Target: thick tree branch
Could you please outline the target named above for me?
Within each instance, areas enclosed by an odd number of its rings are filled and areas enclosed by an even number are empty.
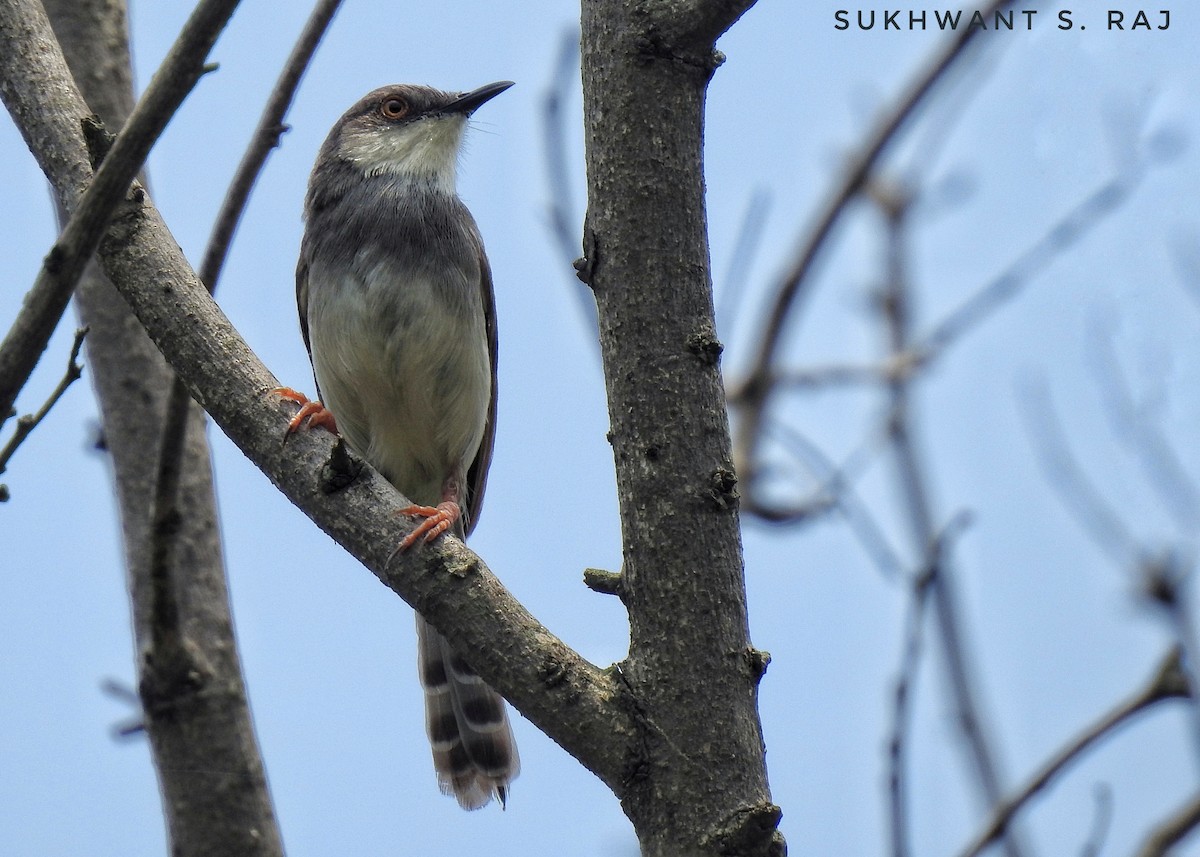
[[[116,213],[99,251],[106,272],[196,399],[229,437],[298,507],[461,648],[479,652],[472,665],[530,719],[620,794],[625,791],[624,770],[632,728],[618,701],[614,677],[588,663],[534,619],[467,548],[452,538],[392,559],[395,547],[412,524],[396,513],[407,502],[368,467],[349,487],[336,488],[320,474],[330,458],[332,444],[328,436],[316,431],[281,445],[288,410],[270,391],[279,384],[242,341],[187,264],[169,232],[144,194],[134,189]],[[82,158],[79,138],[68,113],[40,112],[21,99],[33,91],[25,90],[12,110],[24,133],[42,152],[41,163],[50,164]],[[44,87],[79,97],[62,64],[41,63]],[[71,179],[52,169],[50,180],[68,185]]]
[[[582,45],[585,133],[589,196],[580,275],[595,292],[621,510],[624,557],[621,594],[630,616],[631,646],[621,677],[636,708],[638,774],[624,795],[623,808],[635,826],[644,855],[780,855],[785,848],[767,783],[756,700],[766,656],[752,648],[748,630],[736,487],[714,319],[703,186],[702,139],[705,87],[719,60],[711,40],[749,4],[583,0]],[[700,21],[686,17],[706,9],[710,14]]]

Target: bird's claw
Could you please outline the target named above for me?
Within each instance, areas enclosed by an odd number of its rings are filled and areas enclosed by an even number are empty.
[[[449,530],[453,523],[462,516],[458,504],[452,501],[444,501],[436,507],[413,505],[400,509],[400,514],[423,518],[416,528],[402,540],[396,552],[404,552],[419,541],[430,542]]]
[[[285,434],[285,442],[287,436],[301,429],[307,420],[307,428],[318,426],[323,427],[335,435],[339,434],[334,415],[321,402],[309,400],[307,396],[289,387],[279,387],[270,391],[283,398],[298,403],[301,407],[289,422]]]

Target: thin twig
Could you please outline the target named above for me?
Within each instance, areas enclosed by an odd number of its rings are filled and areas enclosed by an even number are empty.
[[[995,804],[1002,795],[1001,779],[971,675],[953,578],[948,563],[941,563],[931,569],[930,589],[945,668],[955,701],[958,724],[973,763],[972,768],[986,804]],[[933,552],[937,534],[925,470],[915,437],[917,426],[910,407],[913,375],[899,375],[888,384],[888,433],[896,464],[896,480],[915,549],[924,557]],[[893,361],[912,350],[912,320],[914,316],[909,278],[907,218],[914,195],[904,186],[877,184],[870,191],[888,220],[887,274],[879,303],[880,321],[886,332],[888,351]],[[1007,834],[1003,844],[1008,857],[1019,857],[1025,850],[1016,835]]]
[[[876,437],[866,440],[839,465],[835,464],[817,445],[794,428],[785,424],[772,424],[771,432],[779,434],[821,483],[810,499],[785,507],[772,507],[771,512],[787,513],[785,517],[769,518],[752,505],[748,511],[778,523],[792,523],[807,519],[827,509],[831,504],[840,512],[866,552],[883,575],[890,579],[900,579],[905,567],[880,526],[855,491],[854,483],[866,468],[878,445]]]
[[[737,312],[740,300],[745,294],[744,286],[756,252],[764,233],[763,229],[771,196],[765,188],[759,187],[751,193],[740,221],[724,277],[715,290],[714,298],[717,308],[716,316],[719,328],[726,335],[735,329]]]
[[[975,857],[1004,834],[1015,816],[1031,799],[1045,788],[1067,767],[1101,739],[1110,735],[1134,717],[1162,700],[1186,697],[1188,693],[1187,683],[1181,670],[1179,649],[1172,649],[1157,666],[1151,680],[1138,692],[1112,709],[1071,741],[1046,762],[1026,783],[995,805],[985,826],[958,857]]]
[[[1120,516],[1087,475],[1076,459],[1066,439],[1044,379],[1038,376],[1025,379],[1020,385],[1017,397],[1018,406],[1047,480],[1067,510],[1098,545],[1104,549],[1120,568],[1135,567],[1142,551]]]
[[[6,472],[8,463],[17,449],[42,421],[63,395],[69,386],[81,377],[83,368],[77,361],[85,338],[89,330],[86,326],[76,330],[66,372],[49,397],[36,413],[20,417],[17,421],[14,435],[0,451],[0,474]]]
[[[15,322],[0,347],[0,423],[9,412],[19,390],[24,386],[52,334],[86,265],[100,243],[113,211],[126,193],[154,143],[195,84],[210,68],[204,65],[205,58],[236,7],[238,0],[202,0],[189,18],[162,65],[99,166],[55,244],[47,256]],[[0,93],[8,93],[8,88],[0,85]]]
[[[1157,495],[1163,506],[1174,519],[1180,533],[1186,538],[1200,529],[1200,493],[1187,474],[1177,454],[1157,423],[1136,400],[1120,359],[1116,352],[1112,330],[1092,325],[1089,338],[1093,346],[1089,351],[1096,381],[1104,395],[1108,406],[1106,410],[1118,438],[1128,446],[1145,474],[1147,482]]]
[[[958,515],[932,546],[930,554],[910,582],[908,606],[904,623],[904,640],[902,659],[893,699],[891,736],[889,742],[889,813],[893,857],[905,857],[910,853],[908,827],[908,807],[906,769],[907,738],[910,724],[915,685],[923,646],[924,621],[931,583],[937,578],[951,540],[959,534],[968,521],[967,515]]]
[[[899,378],[907,377],[921,370],[927,363],[926,355],[919,349],[911,349],[901,354],[890,355],[887,359],[876,364],[835,364],[780,371],[775,375],[773,383],[782,388],[811,389],[830,387],[864,386],[887,384]]]
[[[579,78],[579,28],[571,27],[563,32],[553,74],[542,100],[542,127],[546,169],[550,195],[549,208],[549,229],[563,259],[572,266],[583,252],[580,226],[583,218],[577,214],[571,191],[571,178],[568,163],[567,129],[570,124],[564,107],[578,90]],[[576,298],[587,332],[593,335],[598,329],[597,311],[590,291],[581,287],[573,272],[568,286]]]
[[[1149,833],[1137,853],[1136,857],[1165,857],[1175,845],[1181,841],[1200,825],[1200,795],[1197,795],[1179,808]]]
[[[1166,549],[1152,553],[1147,551],[1138,566],[1144,592],[1163,612],[1182,652],[1181,669],[1192,691],[1190,695],[1192,704],[1189,708],[1192,726],[1191,733],[1193,749],[1200,764],[1200,662],[1200,644],[1190,606],[1187,585],[1194,571],[1192,563],[1177,550]]]
[[[1015,260],[999,275],[980,289],[921,338],[920,352],[931,358],[939,355],[1013,297],[1041,271],[1127,201],[1145,173],[1144,169],[1138,168],[1118,175],[1098,188],[1073,207]]]
[[[1200,236],[1193,232],[1181,233],[1173,237],[1171,242],[1172,258],[1177,274],[1178,283],[1188,296],[1200,307]]]
[[[1104,783],[1100,783],[1095,786],[1093,792],[1096,805],[1092,828],[1080,852],[1080,857],[1098,857],[1103,847],[1106,838],[1111,827],[1113,811],[1113,797],[1111,787]]]

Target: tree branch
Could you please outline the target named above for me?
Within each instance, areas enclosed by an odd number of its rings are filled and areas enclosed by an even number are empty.
[[[994,804],[1000,799],[1002,786],[996,757],[972,680],[954,579],[948,563],[923,561],[931,573],[928,585],[949,683],[954,694],[958,724],[971,758],[974,777],[987,804]],[[888,436],[895,459],[896,483],[915,550],[923,557],[936,556],[938,536],[928,482],[917,440],[917,423],[912,414],[911,402],[914,377],[908,373],[895,376],[888,384]],[[889,359],[893,364],[911,351],[914,312],[909,275],[907,218],[911,210],[912,195],[906,187],[877,186],[872,191],[888,222],[887,270],[884,289],[878,300],[881,326],[885,329]],[[1017,836],[1010,830],[1003,844],[1009,857],[1019,857],[1025,850]]]
[[[200,277],[210,292],[214,292],[234,234],[244,211],[248,198],[271,151],[278,146],[281,134],[287,130],[284,119],[303,76],[321,40],[343,0],[318,0],[287,60],[283,70],[273,89],[224,199],[207,246],[199,272]]]
[[[637,741],[631,767],[644,772],[631,781],[622,806],[634,825],[644,856],[737,854],[752,857],[782,854],[785,847],[768,787],[757,708],[757,687],[766,661],[749,640],[736,487],[714,316],[701,157],[705,89],[719,59],[711,42],[749,3],[641,3],[624,0],[583,0],[581,24],[588,201],[581,274],[596,296],[623,533],[622,596],[630,617],[630,650],[620,674],[636,712]]]
[[[1197,795],[1180,807],[1149,834],[1137,853],[1137,857],[1166,857],[1173,847],[1200,826],[1200,795]]]
[[[88,329],[84,327],[76,330],[66,372],[46,401],[37,412],[18,419],[13,437],[9,441],[0,451],[0,475],[6,471],[8,462],[12,457],[16,450],[42,421],[72,383],[81,377],[83,367],[77,361]],[[0,501],[7,500],[7,492],[0,485]]]
[[[1187,681],[1181,670],[1179,649],[1173,649],[1158,665],[1153,676],[1144,688],[1105,714],[1096,722],[1071,741],[1050,759],[1024,784],[994,807],[985,826],[970,844],[960,852],[960,857],[976,857],[1002,836],[1016,814],[1035,796],[1045,788],[1073,762],[1102,739],[1109,736],[1136,716],[1162,700],[1188,697]]]

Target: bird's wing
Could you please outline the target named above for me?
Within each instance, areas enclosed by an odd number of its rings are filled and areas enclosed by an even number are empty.
[[[471,532],[478,521],[494,446],[497,406],[497,339],[495,298],[491,270],[480,239],[478,243],[480,272],[480,295],[483,308],[491,371],[491,388],[483,439],[467,474],[467,535]]]

